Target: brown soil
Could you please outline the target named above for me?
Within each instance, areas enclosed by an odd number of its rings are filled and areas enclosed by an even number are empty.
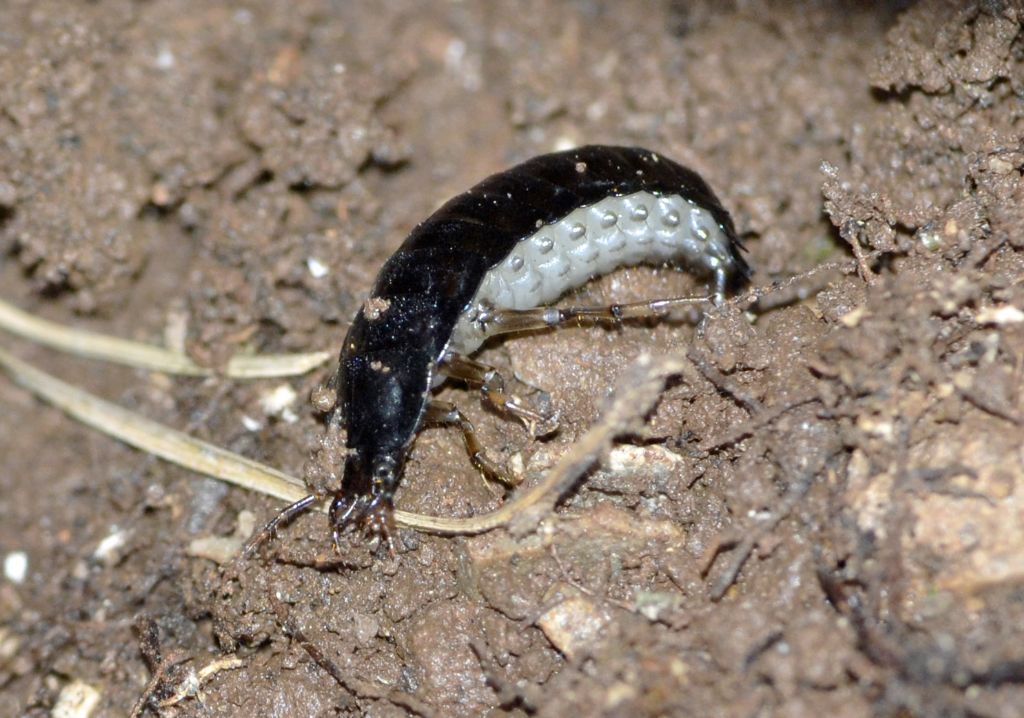
[[[603,396],[638,353],[687,355],[696,370],[667,390],[643,437],[633,437],[563,502],[546,532],[516,540],[502,532],[460,540],[401,531],[394,559],[361,542],[335,560],[323,516],[303,517],[259,560],[217,564],[189,549],[196,538],[231,535],[246,510],[263,520],[279,505],[143,456],[78,425],[0,378],[0,554],[28,553],[25,581],[0,580],[0,715],[45,715],[79,681],[99,693],[94,716],[123,716],[150,687],[148,711],[172,715],[365,715],[1024,716],[1024,477],[1022,371],[1024,364],[1024,11],[1016,2],[922,2],[908,8],[867,3],[495,2],[169,2],[8,0],[0,5],[0,275],[3,297],[52,319],[142,340],[180,342],[195,356],[213,364],[237,350],[275,352],[336,346],[382,261],[438,203],[492,171],[566,143],[609,142],[648,145],[702,172],[736,217],[761,289],[797,276],[744,311],[737,303],[713,314],[700,338],[688,323],[576,329],[505,340],[481,358],[549,391],[564,420],[559,436],[537,443],[459,388],[444,391],[470,414],[496,457],[535,469],[550,463],[598,416]],[[265,416],[258,399],[281,383],[172,380],[67,357],[4,338],[22,356],[120,404],[296,474],[311,466],[325,429],[306,398],[327,374],[293,381],[296,421]],[[499,504],[468,462],[455,432],[430,429],[417,442],[397,501],[403,509],[467,516]],[[685,275],[639,268],[594,281],[574,302],[680,295],[699,289]],[[206,675],[201,695],[158,710],[190,671],[227,656],[242,664]],[[299,632],[338,669],[333,678],[298,641]]]

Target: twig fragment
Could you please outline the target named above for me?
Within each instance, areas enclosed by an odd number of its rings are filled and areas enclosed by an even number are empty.
[[[756,527],[750,530],[744,535],[729,534],[712,545],[706,553],[700,575],[705,578],[720,554],[732,550],[733,554],[724,571],[713,583],[709,592],[710,597],[714,602],[720,600],[736,580],[740,571],[760,541],[791,513],[810,488],[813,476],[805,475],[794,480],[782,497],[779,506]]]
[[[195,697],[199,702],[203,703],[202,685],[207,682],[215,675],[223,671],[236,669],[243,666],[244,662],[236,656],[225,656],[212,661],[197,672],[190,668],[183,679],[175,688],[174,692],[168,697],[159,701],[156,705],[161,708],[173,706],[191,697]]]
[[[202,686],[218,673],[239,668],[245,664],[242,660],[232,655],[216,658],[197,672],[190,666],[168,696],[165,692],[169,687],[170,677],[175,666],[193,660],[184,654],[174,653],[165,657],[160,646],[158,629],[155,621],[147,616],[141,616],[136,620],[135,628],[139,635],[140,651],[151,672],[152,676],[142,694],[134,705],[130,714],[131,718],[140,718],[148,708],[164,708],[173,706],[193,696],[201,703],[203,702]],[[164,697],[157,699],[158,691],[164,693]]]

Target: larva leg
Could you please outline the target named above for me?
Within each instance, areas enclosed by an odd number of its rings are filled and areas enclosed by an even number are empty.
[[[715,270],[715,293],[712,299],[717,307],[725,303],[726,288],[729,280],[729,274],[724,267],[720,267]]]
[[[439,364],[439,370],[447,376],[464,381],[472,385],[479,386],[482,398],[494,407],[511,415],[523,422],[534,437],[544,436],[553,432],[557,427],[558,419],[557,414],[545,415],[531,409],[517,396],[506,393],[504,379],[498,371],[492,367],[460,354],[447,352]]]
[[[424,419],[426,423],[442,425],[457,425],[462,431],[466,449],[474,466],[484,474],[509,486],[515,486],[519,481],[488,456],[477,436],[473,424],[453,403],[433,400],[428,404]]]
[[[281,526],[289,523],[295,518],[309,509],[324,497],[315,494],[309,494],[284,508],[247,542],[242,553],[244,558],[250,558],[262,544],[276,535],[277,531]]]
[[[638,319],[662,316],[673,309],[712,301],[713,297],[680,297],[598,307],[570,307],[566,308],[542,307],[522,310],[500,309],[483,309],[476,319],[488,336],[548,328],[555,328],[567,325],[595,322],[618,322],[628,319]]]

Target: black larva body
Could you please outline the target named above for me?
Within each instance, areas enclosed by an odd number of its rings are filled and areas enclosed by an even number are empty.
[[[332,521],[336,529],[353,520],[387,518],[409,446],[421,427],[439,362],[482,284],[528,238],[543,242],[542,252],[554,246],[545,236],[537,240],[538,232],[561,221],[573,212],[615,198],[652,196],[691,209],[695,216],[712,219],[717,233],[713,248],[699,250],[702,254],[672,257],[691,271],[712,275],[718,295],[745,282],[752,272],[740,252],[732,220],[709,187],[695,172],[653,152],[639,148],[592,146],[537,157],[491,177],[448,202],[414,230],[380,270],[369,299],[354,319],[343,345],[335,383],[339,396],[334,421],[347,430],[348,451],[342,484],[332,503]],[[580,283],[577,267],[568,286],[559,287],[562,292]],[[639,261],[664,261],[663,255],[640,256]],[[572,225],[568,231],[574,232],[584,225]]]

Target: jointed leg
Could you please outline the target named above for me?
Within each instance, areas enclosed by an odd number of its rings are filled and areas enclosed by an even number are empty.
[[[571,307],[567,308],[545,307],[524,310],[490,309],[482,311],[476,320],[489,335],[526,331],[592,322],[620,322],[627,319],[637,319],[661,316],[675,308],[709,302],[713,297],[679,297],[597,307]]]
[[[242,555],[246,558],[251,557],[263,542],[274,537],[278,529],[309,509],[324,497],[313,494],[309,494],[284,508],[246,543]]]
[[[428,405],[425,417],[427,423],[446,425],[457,425],[462,431],[466,449],[474,466],[483,473],[509,486],[514,486],[519,482],[487,455],[475,432],[475,428],[469,419],[452,403],[436,400],[432,400]]]
[[[506,393],[503,378],[494,368],[460,354],[446,353],[439,366],[439,370],[446,375],[480,387],[482,398],[496,408],[506,412],[523,422],[534,436],[543,436],[557,429],[557,415],[544,415],[528,407],[519,397]]]

